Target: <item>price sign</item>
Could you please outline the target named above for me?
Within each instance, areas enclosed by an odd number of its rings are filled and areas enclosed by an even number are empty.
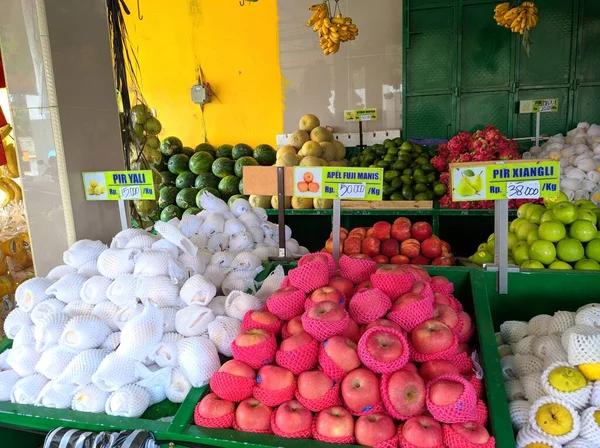
[[[93,201],[118,200],[133,200],[137,199],[152,200],[156,199],[152,171],[148,170],[139,170],[141,171],[87,172],[82,173],[83,180],[86,197],[86,200]]]
[[[452,201],[469,201],[515,199],[527,199],[550,198],[558,196],[560,190],[559,185],[560,166],[558,161],[542,160],[522,160],[522,161],[454,164],[450,164],[452,195]]]
[[[383,181],[383,168],[349,168],[327,167],[294,167],[294,196],[300,197],[334,199],[382,201]]]
[[[347,122],[374,121],[378,120],[377,119],[377,108],[366,108],[367,109],[344,110],[344,120]]]
[[[519,102],[519,114],[540,113],[553,113],[558,112],[558,108],[559,102],[558,97],[553,99],[544,99],[524,100]]]

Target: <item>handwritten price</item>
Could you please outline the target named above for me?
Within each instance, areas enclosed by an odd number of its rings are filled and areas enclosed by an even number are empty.
[[[128,200],[139,199],[143,196],[141,194],[141,190],[140,186],[130,186],[128,187],[121,187],[120,190],[120,195],[122,200]]]
[[[339,199],[364,199],[366,190],[366,183],[340,183],[338,187],[339,189]]]
[[[540,185],[539,181],[525,181],[521,182],[507,182],[507,199],[538,199],[540,196]]]

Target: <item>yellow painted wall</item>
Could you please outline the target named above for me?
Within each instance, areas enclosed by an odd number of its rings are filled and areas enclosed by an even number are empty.
[[[180,137],[185,145],[193,147],[206,140],[215,145],[243,142],[253,145],[264,143],[275,144],[275,135],[283,132],[283,95],[279,56],[277,13],[277,1],[264,0],[241,7],[238,0],[139,0],[143,20],[138,20],[136,2],[127,2],[132,14],[126,17],[127,29],[140,66],[138,77],[140,88],[148,105],[157,110],[157,115],[163,126],[162,138],[172,134]],[[204,107],[204,112],[190,100],[190,87],[196,83],[199,66],[218,97]]]

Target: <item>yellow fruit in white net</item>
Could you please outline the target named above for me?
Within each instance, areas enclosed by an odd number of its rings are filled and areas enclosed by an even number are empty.
[[[594,414],[594,419],[597,425],[600,426],[600,411],[595,411]]]
[[[573,392],[586,387],[587,381],[580,371],[570,367],[562,366],[554,369],[550,372],[548,380],[551,385],[556,389],[563,392]]]
[[[577,365],[580,371],[587,380],[593,381],[600,380],[600,363],[588,363],[584,364]]]
[[[546,433],[555,436],[562,436],[568,434],[573,428],[573,419],[568,409],[561,405],[556,403],[549,403],[541,406],[536,413],[536,421],[541,430]]]
[[[549,445],[545,443],[539,442],[535,442],[533,443],[532,443],[525,445],[525,448],[551,448],[551,445]]]

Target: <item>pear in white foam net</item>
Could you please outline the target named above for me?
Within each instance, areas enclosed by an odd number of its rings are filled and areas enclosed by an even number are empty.
[[[89,262],[98,259],[99,255],[108,248],[101,242],[84,239],[76,242],[66,251],[63,254],[63,260],[66,265],[76,268],[79,268]]]
[[[11,393],[14,386],[21,378],[15,371],[11,370],[0,371],[0,401],[9,401],[11,397]]]
[[[68,350],[56,345],[45,350],[41,355],[35,367],[35,370],[51,380],[56,378],[62,374],[76,354],[75,352]]]
[[[68,303],[75,300],[79,300],[81,288],[87,279],[82,275],[75,273],[71,273],[61,278],[46,289],[46,294],[54,297],[63,302]]]
[[[135,296],[141,300],[148,300],[157,306],[164,307],[174,306],[178,303],[180,286],[172,282],[171,278],[167,276],[157,276],[155,277],[141,277],[137,279],[135,291]]]
[[[14,384],[11,395],[11,402],[21,404],[28,404],[32,406],[48,381],[45,377],[40,374],[33,374],[21,379]]]
[[[179,364],[190,383],[193,387],[201,387],[207,385],[212,375],[220,368],[220,362],[217,350],[215,344],[207,338],[203,337],[186,338],[178,342],[178,354]]]
[[[24,282],[18,286],[15,292],[15,300],[19,308],[26,312],[29,312],[38,304],[50,298],[46,291],[54,282],[52,280],[45,278],[33,278]]]
[[[100,390],[112,392],[127,384],[131,384],[139,380],[139,376],[136,372],[136,366],[139,362],[133,359],[123,356],[118,355],[116,352],[112,352],[103,359],[95,373],[92,375],[91,380]]]
[[[41,353],[53,346],[57,344],[65,327],[71,318],[66,313],[56,313],[48,316],[41,321],[39,325],[35,326],[34,330],[35,344],[35,350]]]
[[[65,384],[85,385],[91,382],[91,378],[104,358],[109,352],[103,349],[92,349],[79,352],[68,364],[61,374],[56,379],[58,383]]]
[[[199,274],[191,277],[185,282],[180,291],[180,297],[187,305],[195,304],[206,305],[216,296],[216,286],[207,278]]]
[[[26,346],[11,350],[8,356],[7,362],[14,371],[22,377],[26,377],[35,373],[35,367],[40,358],[40,354],[36,352],[34,346]]]
[[[46,277],[48,279],[54,282],[58,280],[66,275],[70,273],[76,273],[78,269],[67,265],[59,265],[51,270]]]
[[[122,387],[110,395],[105,404],[105,412],[109,415],[125,417],[131,417],[136,418],[141,416],[149,406],[150,402],[150,398],[148,392],[142,387],[133,384],[129,384]]]
[[[105,251],[99,256],[97,265],[99,273],[103,276],[113,280],[122,275],[134,273],[135,259],[140,253],[140,249],[120,249],[112,248]]]
[[[88,316],[78,316],[74,317],[67,323],[59,340],[59,345],[74,350],[85,350],[99,347],[104,341],[108,335],[112,332],[108,325],[95,316],[90,315]]]
[[[37,325],[47,316],[53,314],[62,312],[66,305],[65,303],[53,298],[44,301],[40,303],[32,310],[30,314],[30,318],[33,324]]]
[[[106,293],[112,282],[111,279],[99,275],[90,278],[84,283],[80,292],[80,299],[87,303],[96,304],[108,300]]]
[[[110,393],[99,389],[93,384],[86,384],[88,385],[78,387],[75,392],[71,404],[71,408],[76,411],[95,413],[102,413],[105,409],[105,405]]]
[[[158,307],[149,304],[145,308],[143,312],[126,323],[121,330],[121,343],[116,352],[122,355],[130,357],[137,360],[142,361],[149,355],[156,344],[162,339],[163,329],[163,314]]]

